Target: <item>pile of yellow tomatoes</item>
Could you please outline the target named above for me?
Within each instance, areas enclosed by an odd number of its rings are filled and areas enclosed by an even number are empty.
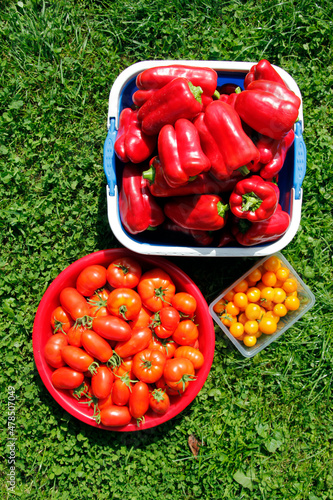
[[[290,271],[277,256],[272,255],[261,265],[256,268],[230,290],[215,304],[213,309],[225,326],[229,328],[231,335],[249,347],[254,346],[262,334],[271,335],[276,332],[280,319],[288,314],[288,312],[297,310],[300,305],[297,289],[297,281]]]

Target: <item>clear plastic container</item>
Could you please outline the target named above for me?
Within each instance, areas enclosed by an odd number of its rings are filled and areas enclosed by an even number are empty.
[[[159,230],[153,231],[146,231],[137,235],[132,235],[128,233],[122,224],[119,212],[119,204],[118,200],[121,183],[123,165],[116,156],[114,150],[114,143],[116,139],[120,114],[123,109],[132,105],[132,95],[137,89],[135,82],[138,74],[148,68],[173,64],[184,64],[200,67],[211,67],[218,73],[218,86],[228,83],[234,83],[243,89],[244,78],[255,62],[209,61],[167,60],[149,60],[136,63],[128,67],[117,77],[110,91],[107,124],[108,132],[104,145],[103,165],[107,181],[106,192],[108,217],[110,228],[119,242],[130,250],[140,254],[174,256],[203,256],[240,257],[251,256],[260,257],[272,254],[281,250],[288,245],[295,235],[300,224],[303,192],[301,187],[306,171],[306,149],[302,134],[304,126],[303,119],[303,106],[301,93],[294,79],[284,70],[278,66],[274,66],[289,88],[301,99],[298,120],[294,127],[295,135],[294,143],[289,150],[283,167],[279,174],[280,203],[282,207],[290,216],[290,224],[285,234],[279,240],[269,243],[248,247],[236,246],[216,247],[185,246],[180,244],[178,234],[174,238],[168,233]]]
[[[243,342],[238,340],[230,333],[229,328],[222,323],[218,315],[214,310],[214,305],[239,283],[252,273],[256,269],[262,265],[270,257],[266,257],[257,262],[249,271],[244,274],[236,281],[221,293],[209,306],[210,313],[217,324],[232,343],[244,357],[252,357],[267,347],[273,342],[279,339],[284,332],[303,316],[307,312],[312,308],[315,302],[315,296],[307,286],[282,254],[279,252],[275,254],[280,260],[283,266],[289,269],[290,273],[289,276],[294,278],[297,282],[297,294],[300,301],[300,306],[297,310],[288,312],[286,316],[282,317],[278,323],[276,333],[269,335],[263,334],[257,339],[257,343],[252,347],[247,347]]]

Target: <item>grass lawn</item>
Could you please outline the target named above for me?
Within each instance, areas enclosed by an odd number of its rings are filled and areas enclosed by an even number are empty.
[[[1,370],[0,374],[2,459],[0,465],[2,498],[75,500],[98,499],[141,500],[247,499],[316,500],[333,499],[332,342],[333,306],[332,282],[333,126],[332,86],[333,80],[333,7],[328,0],[227,0],[170,0],[105,1],[71,0],[2,0],[0,8],[0,141],[1,249],[0,260]],[[253,358],[247,360],[231,347],[216,327],[216,353],[210,375],[199,395],[183,413],[162,426],[137,433],[101,432],[71,417],[52,399],[42,382],[34,364],[31,338],[34,318],[40,300],[52,280],[73,261],[94,251],[120,246],[109,228],[106,212],[105,179],[102,164],[109,91],[117,75],[129,65],[144,59],[171,59],[255,61],[265,58],[288,71],[298,84],[303,96],[307,171],[303,186],[302,221],[295,238],[282,252],[316,296],[316,305],[277,342]],[[172,258],[199,286],[208,303],[241,272],[251,268],[255,259]],[[9,441],[8,398],[15,398],[15,441]],[[198,458],[193,457],[187,441],[191,434],[202,444]],[[7,490],[11,472],[15,480],[15,494]],[[15,469],[11,469],[10,459],[15,456]]]

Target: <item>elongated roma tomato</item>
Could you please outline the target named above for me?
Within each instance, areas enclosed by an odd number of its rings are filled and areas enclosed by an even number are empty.
[[[94,362],[94,358],[82,349],[78,347],[74,346],[66,346],[61,350],[61,355],[66,364],[70,367],[77,371],[83,372],[88,371],[91,366]]]
[[[77,279],[76,284],[76,288],[81,295],[88,297],[91,295],[97,290],[105,286],[107,280],[106,275],[106,268],[100,265],[96,264],[97,265],[91,265],[82,270]]]
[[[135,288],[139,282],[142,272],[140,264],[133,258],[124,256],[114,260],[107,268],[107,280],[111,287],[116,288]]]
[[[107,340],[106,340],[95,332],[91,330],[85,330],[82,334],[81,339],[82,345],[86,352],[92,357],[97,359],[103,363],[105,363],[113,356],[113,351]]]
[[[187,346],[181,346],[176,349],[174,355],[175,358],[181,357],[189,359],[193,364],[195,370],[199,369],[204,363],[204,357],[200,350],[190,346],[186,345]]]
[[[138,424],[144,420],[144,416],[149,408],[149,389],[147,384],[139,380],[133,387],[129,399],[129,410],[132,417],[136,419]]]
[[[117,354],[122,358],[126,358],[132,356],[141,351],[147,347],[152,338],[152,333],[149,327],[142,328],[136,328],[132,330],[132,334],[129,340],[117,343],[114,349]]]
[[[155,389],[150,393],[150,397],[149,401],[150,407],[154,412],[155,413],[159,415],[163,415],[167,412],[170,407],[170,400],[168,395],[165,390],[161,389]]]
[[[52,374],[51,379],[53,386],[57,389],[75,389],[81,385],[84,380],[84,376],[82,372],[75,371],[71,368],[64,366],[66,367],[61,367],[55,370]]]
[[[92,327],[94,331],[104,338],[110,340],[122,341],[126,341],[131,338],[132,330],[129,324],[123,319],[112,315],[97,317],[93,319]]]
[[[119,427],[127,425],[131,422],[132,417],[127,406],[110,405],[102,409],[99,416],[101,424],[107,427]]]
[[[113,404],[120,406],[127,405],[128,403],[132,388],[132,384],[129,377],[129,373],[124,373],[120,378],[116,378],[113,384],[112,389],[112,396]]]
[[[143,304],[151,311],[156,312],[163,308],[171,305],[172,298],[175,294],[176,288],[169,275],[163,270],[159,268],[155,268],[146,272],[142,275],[138,285],[137,290],[141,298]]]
[[[149,326],[150,322],[150,318],[151,312],[144,306],[142,306],[138,315],[131,320],[129,322],[129,326],[130,325],[132,329],[140,327],[145,327]]]
[[[59,332],[50,337],[46,343],[44,349],[44,356],[47,363],[54,368],[59,368],[65,366],[65,363],[62,357],[61,352],[64,347],[68,345],[67,336]]]
[[[75,324],[68,330],[67,334],[68,344],[73,346],[80,347],[82,346],[81,338],[82,334],[86,329],[84,326]]]
[[[99,399],[103,399],[109,396],[111,392],[112,386],[114,380],[114,376],[110,368],[105,365],[100,365],[92,376],[91,381],[91,391],[94,396]]]
[[[79,293],[75,288],[71,287],[65,287],[60,293],[59,299],[63,309],[70,314],[71,318],[75,321],[89,315],[90,306],[82,294]]]

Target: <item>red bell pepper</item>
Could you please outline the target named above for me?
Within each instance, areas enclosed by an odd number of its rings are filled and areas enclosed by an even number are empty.
[[[277,82],[273,82],[268,80],[258,80],[251,82],[248,86],[246,90],[262,90],[266,92],[270,92],[280,99],[284,101],[289,102],[299,109],[301,102],[300,98],[292,91],[284,85]]]
[[[258,134],[258,137],[254,141],[260,155],[259,163],[258,164],[256,170],[259,171],[263,164],[269,163],[274,157],[279,147],[280,141],[267,136],[261,135],[263,134]]]
[[[121,190],[119,196],[119,208],[121,220],[126,230],[132,234],[136,234],[146,230],[155,228],[161,224],[165,219],[163,211],[151,194],[147,186],[147,181],[142,176],[142,168],[131,163],[124,165]]]
[[[153,135],[158,134],[163,126],[169,124],[173,125],[178,119],[183,118],[192,119],[202,111],[203,106],[201,98],[202,91],[200,87],[195,87],[190,81],[183,78],[175,78],[153,94],[138,110],[138,118],[142,128],[142,131],[148,135]]]
[[[133,103],[138,107],[141,107],[149,98],[153,96],[156,91],[156,89],[147,90],[143,90],[139,89],[133,93],[132,98]]]
[[[158,66],[145,70],[138,75],[136,79],[136,84],[138,88],[147,90],[154,89],[160,89],[171,81],[176,78],[185,78],[192,82],[193,86],[200,86],[204,94],[211,97],[214,93],[217,85],[217,72],[211,68],[205,67],[195,67],[184,65],[169,65],[167,66]]]
[[[247,219],[252,222],[257,222],[269,219],[275,213],[278,203],[278,197],[275,189],[270,182],[267,182],[257,175],[253,175],[238,182],[230,196],[229,201],[230,211],[237,217],[243,219]]]
[[[158,154],[163,170],[166,182],[172,187],[177,187],[188,183],[191,178],[196,176],[202,172],[209,170],[211,165],[209,160],[203,152],[201,146],[198,131],[192,122],[186,119],[180,119],[175,122],[174,126],[170,125],[165,125],[161,130],[158,137]]]
[[[230,176],[234,170],[244,166],[250,167],[258,162],[259,158],[259,152],[250,138],[243,130],[241,120],[233,107],[219,100],[213,102],[209,105],[204,113],[200,115],[193,121],[199,132],[203,151],[212,163],[211,171],[216,178],[223,179]]]
[[[140,163],[147,159],[153,152],[156,146],[157,140],[157,136],[148,136],[142,132],[137,116],[137,111],[133,110],[130,108],[126,108],[121,111],[119,122],[119,126],[114,147],[115,153],[120,160],[125,163],[129,162],[136,163]]]
[[[294,142],[295,134],[293,130],[290,130],[286,136],[279,142],[278,147],[274,156],[271,161],[266,164],[262,165],[259,172],[260,176],[264,179],[270,180],[277,176],[284,164],[285,159],[288,151]]]
[[[288,228],[290,223],[290,217],[288,213],[282,210],[281,206],[279,204],[274,214],[268,219],[264,221],[252,223],[245,219],[241,219],[234,217],[231,227],[232,233],[239,244],[243,246],[250,246],[262,244],[277,240],[284,235]]]
[[[292,128],[298,116],[298,107],[291,103],[277,97],[272,93],[261,90],[246,90],[238,94],[235,104],[235,109],[241,119],[253,129],[259,133],[278,140],[282,139]]]
[[[183,235],[190,238],[196,244],[202,246],[208,246],[212,243],[214,239],[212,235],[209,231],[201,230],[193,230],[182,227],[170,220],[166,220],[162,227],[163,227],[163,230],[169,231],[178,235]]]
[[[226,221],[227,212],[229,208],[227,204],[225,204],[220,196],[212,194],[205,194],[201,195],[197,195],[180,197],[174,197],[164,205],[164,214],[175,223],[184,228],[195,230],[215,231],[220,229],[225,225]]]
[[[184,196],[196,194],[215,194],[232,191],[232,190],[236,184],[243,176],[240,172],[236,171],[232,174],[232,176],[223,180],[219,180],[215,178],[208,172],[204,172],[200,174],[193,180],[184,185],[173,188],[166,182],[160,160],[158,157],[154,157],[150,162],[150,168],[142,173],[143,177],[148,180],[148,187],[152,195],[159,197]]]
[[[283,80],[275,69],[268,60],[262,58],[257,64],[252,66],[252,67],[246,76],[244,80],[244,88],[247,89],[248,85],[253,81],[263,79],[277,82],[283,85],[285,85]]]

